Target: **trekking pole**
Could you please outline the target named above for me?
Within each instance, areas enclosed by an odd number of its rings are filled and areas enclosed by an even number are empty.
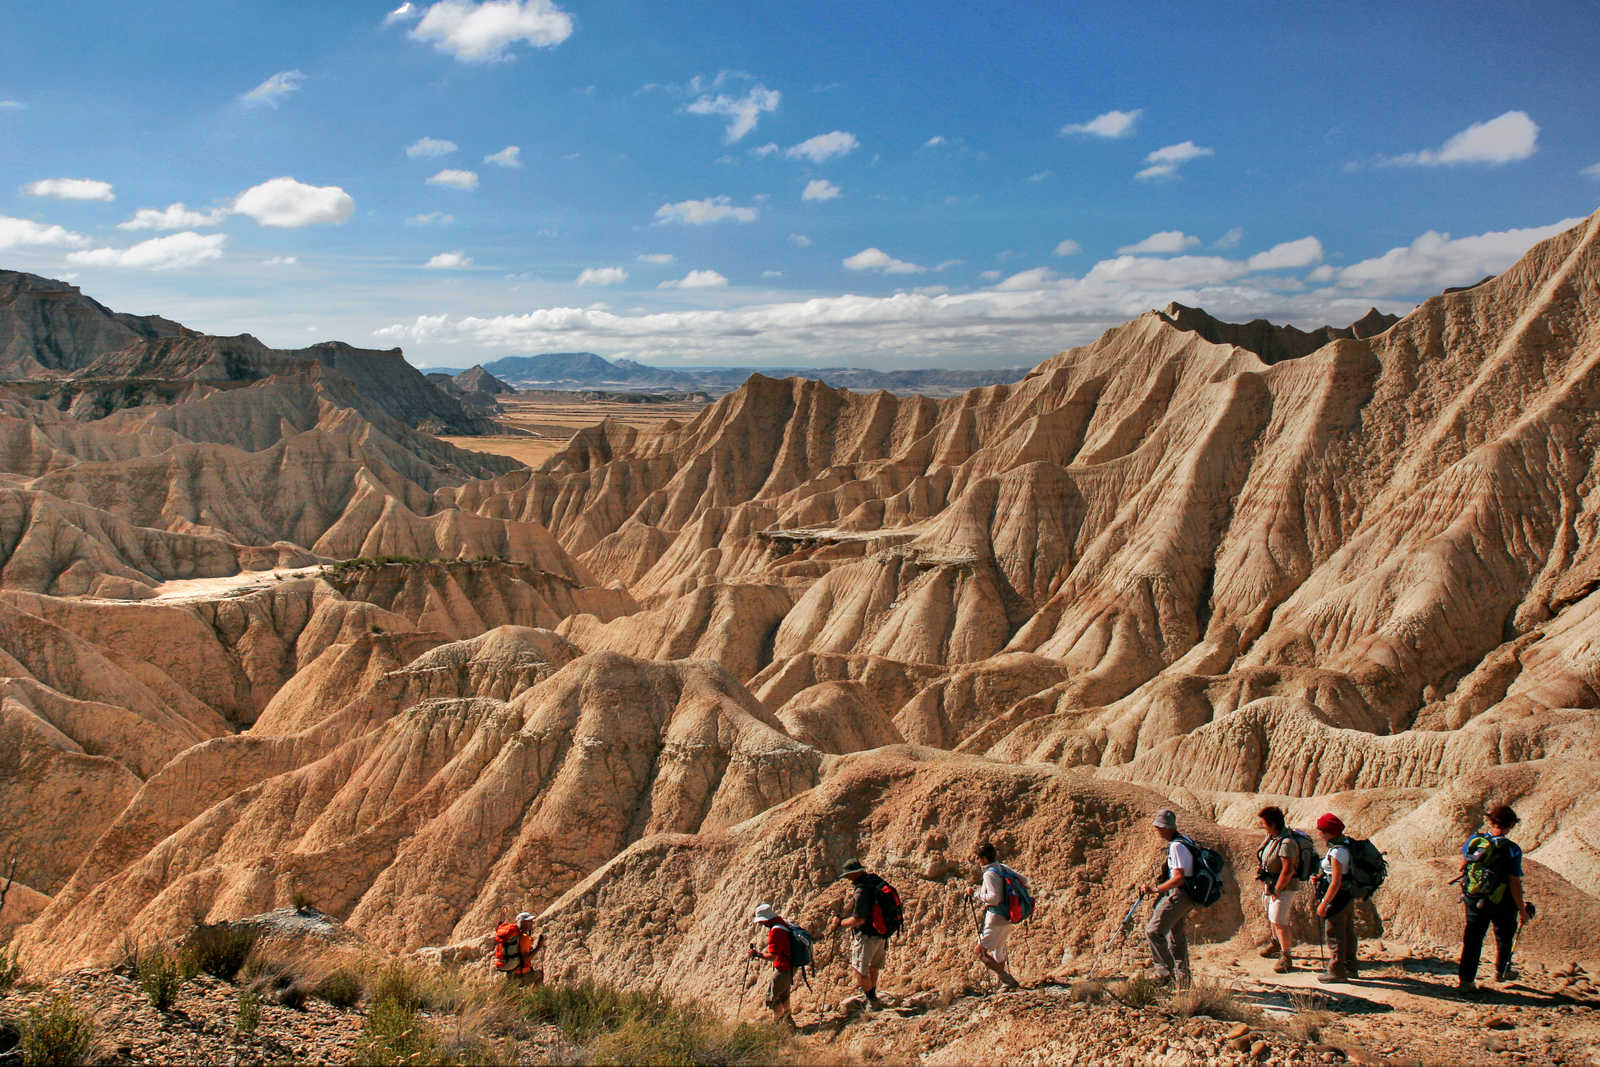
[[[1319,943],[1319,956],[1326,970],[1327,960],[1325,942],[1325,929],[1326,919],[1318,915],[1318,921]]]
[[[741,990],[738,1009],[735,1016],[742,1015],[742,1006],[748,990],[748,973],[750,964],[752,960],[748,952],[744,962],[744,967],[741,979]]]

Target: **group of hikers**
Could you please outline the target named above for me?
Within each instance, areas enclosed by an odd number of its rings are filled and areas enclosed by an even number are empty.
[[[1267,805],[1257,813],[1263,836],[1257,851],[1257,873],[1270,937],[1260,955],[1274,960],[1276,973],[1295,971],[1294,904],[1304,886],[1312,887],[1307,904],[1324,933],[1330,961],[1318,980],[1329,983],[1347,982],[1358,974],[1355,902],[1369,898],[1387,876],[1385,859],[1372,842],[1351,837],[1339,816],[1326,812],[1314,824],[1326,850],[1320,854],[1310,834],[1290,827],[1281,808]],[[1465,921],[1457,988],[1466,994],[1475,991],[1483,943],[1491,927],[1497,940],[1496,980],[1513,979],[1512,955],[1518,928],[1536,912],[1523,895],[1522,851],[1508,836],[1519,820],[1510,807],[1499,804],[1487,813],[1487,829],[1473,834],[1461,849],[1460,875],[1451,883],[1461,885]],[[1176,812],[1162,808],[1150,821],[1163,846],[1160,881],[1138,884],[1129,919],[1146,896],[1154,899],[1145,930],[1156,982],[1183,988],[1191,983],[1186,923],[1195,909],[1211,905],[1222,895],[1223,856],[1180,832]],[[838,875],[854,885],[848,915],[831,919],[830,927],[851,931],[850,965],[866,1011],[881,1008],[877,987],[890,940],[901,928],[905,916],[898,893],[889,883],[852,858]],[[1019,987],[1008,969],[1008,941],[1015,925],[1031,917],[1035,905],[1029,879],[1002,863],[994,843],[983,841],[972,858],[982,868],[970,893],[970,908],[983,910],[976,924],[976,957],[1006,990]],[[781,916],[769,902],[755,907],[750,923],[765,928],[765,945],[750,944],[747,958],[772,964],[765,1001],[778,1023],[793,1026],[790,1002],[795,975],[811,965],[815,951],[811,932]],[[534,963],[533,916],[524,912],[495,931],[495,966],[513,980],[526,983],[543,980]]]

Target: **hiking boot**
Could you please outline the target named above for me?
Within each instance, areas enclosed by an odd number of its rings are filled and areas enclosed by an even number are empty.
[[[1459,979],[1457,989],[1458,993],[1464,995],[1474,995],[1477,991],[1476,982],[1472,979]]]
[[[1516,980],[1520,976],[1514,967],[1510,964],[1498,970],[1496,976],[1498,982],[1508,982]]]
[[[1281,947],[1276,941],[1272,941],[1267,946],[1260,950],[1260,957],[1266,959],[1275,959],[1281,954]]]
[[[1282,956],[1273,968],[1273,971],[1277,973],[1288,973],[1292,972],[1296,969],[1292,957],[1288,956]]]
[[[1020,988],[1020,983],[1012,976],[1008,973],[1003,973],[998,976],[1001,984],[1006,990],[1014,990]]]
[[[1317,975],[1317,981],[1324,983],[1341,983],[1349,981],[1350,976],[1347,971],[1330,969]]]

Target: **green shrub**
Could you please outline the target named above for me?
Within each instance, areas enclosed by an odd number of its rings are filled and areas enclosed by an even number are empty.
[[[260,1019],[260,998],[258,994],[250,990],[240,990],[237,1000],[237,1006],[236,1029],[241,1033],[252,1033],[257,1029]]]
[[[426,1001],[422,983],[414,970],[401,964],[396,963],[382,969],[373,985],[371,993],[374,1004],[387,1001],[412,1012],[422,1009]]]
[[[311,898],[302,891],[296,890],[292,895],[292,906],[298,912],[304,914],[314,911],[314,906]]]
[[[555,1025],[567,1040],[586,1046],[586,1058],[592,1063],[711,1064],[769,1063],[780,1059],[787,1037],[770,1025],[730,1024],[709,1012],[676,1003],[658,993],[624,992],[598,982],[536,986],[520,991],[522,1014],[530,1023]]]
[[[380,1067],[408,1067],[412,1065],[435,1064],[441,1061],[438,1033],[418,1014],[415,1008],[391,999],[375,999],[355,1048],[355,1061]]]
[[[258,934],[253,930],[226,923],[196,924],[184,940],[184,950],[194,961],[200,971],[226,982],[235,981],[258,941]]]
[[[91,1014],[76,1007],[67,995],[61,993],[49,1002],[31,1009],[23,1021],[20,1047],[24,1064],[73,1064],[86,1062],[94,1045],[96,1025]]]
[[[167,953],[159,953],[140,960],[138,976],[141,986],[153,1007],[162,1012],[169,1011],[185,979],[183,964],[177,957]]]
[[[362,986],[359,978],[348,970],[340,969],[325,976],[314,989],[314,995],[337,1008],[349,1009],[359,1002],[362,994]]]

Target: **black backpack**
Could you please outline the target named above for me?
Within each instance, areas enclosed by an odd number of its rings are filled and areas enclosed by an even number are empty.
[[[1368,899],[1381,886],[1387,876],[1387,865],[1383,854],[1367,839],[1347,839],[1343,842],[1349,848],[1352,859],[1352,868],[1350,874],[1351,894],[1354,899]]]
[[[1298,848],[1297,866],[1293,876],[1297,881],[1306,882],[1313,880],[1317,875],[1320,859],[1311,837],[1303,831],[1286,827],[1283,834],[1273,836],[1258,849],[1258,880],[1266,883],[1272,881],[1272,876],[1266,869],[1264,858],[1267,849],[1285,837],[1293,839]]]
[[[814,942],[810,933],[804,928],[792,923],[784,922],[790,937],[791,965],[797,969],[808,967],[812,964],[814,957]]]
[[[1198,844],[1188,837],[1180,835],[1177,839],[1190,849],[1195,861],[1193,874],[1187,875],[1182,887],[1187,896],[1198,906],[1207,907],[1219,900],[1222,894],[1222,876],[1226,861],[1224,856],[1215,850]],[[1168,877],[1172,874],[1169,868]]]

